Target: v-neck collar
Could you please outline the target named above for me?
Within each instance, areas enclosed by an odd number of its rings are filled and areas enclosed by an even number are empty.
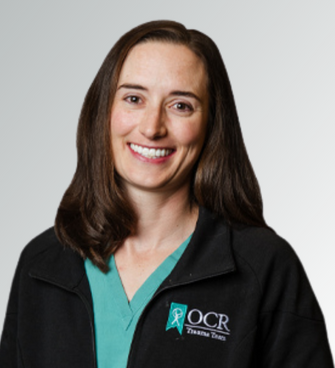
[[[129,302],[124,289],[116,265],[114,255],[111,256],[109,263],[110,270],[107,275],[108,280],[107,282],[110,289],[119,297],[113,298],[114,302],[114,307],[119,311],[124,329],[128,329],[134,317],[148,302],[159,286],[170,273],[177,263],[179,259],[185,250],[193,234],[192,234],[170,255],[169,255],[143,283],[136,292],[131,300]]]

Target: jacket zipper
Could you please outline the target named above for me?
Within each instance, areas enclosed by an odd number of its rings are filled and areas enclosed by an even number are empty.
[[[84,304],[89,316],[92,343],[93,357],[94,368],[97,368],[96,355],[96,354],[95,333],[94,328],[92,312],[90,307],[87,301],[81,292],[66,287],[48,279],[39,276],[35,276],[31,274],[30,275],[31,277],[42,281],[47,282],[60,288],[69,292],[71,292],[75,294],[81,299]]]
[[[173,285],[174,286],[166,286],[160,290],[155,294],[153,296],[149,302],[147,304],[143,310],[138,320],[133,336],[129,352],[126,368],[130,368],[130,359],[133,354],[133,348],[135,337],[138,331],[141,320],[144,314],[149,307],[153,300],[164,291],[175,288],[176,287],[188,285],[201,280],[206,280],[215,277],[223,275],[228,273],[234,271],[234,268],[222,272],[198,279],[193,280]]]

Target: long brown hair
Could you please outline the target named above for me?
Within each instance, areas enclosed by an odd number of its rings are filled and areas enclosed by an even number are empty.
[[[108,54],[87,93],[80,115],[77,136],[77,148],[78,160],[75,175],[60,204],[56,219],[55,228],[57,236],[62,243],[76,250],[85,258],[87,257],[105,273],[108,269],[106,260],[136,229],[137,217],[123,189],[119,176],[115,170],[111,151],[110,114],[118,80],[125,58],[133,46],[142,42],[155,41],[166,42],[185,45],[202,59],[207,72],[209,97],[209,118],[206,138],[201,156],[195,168],[191,187],[190,200],[224,217],[229,224],[240,223],[258,226],[266,226],[263,216],[262,201],[259,186],[245,148],[230,82],[218,48],[210,38],[199,31],[186,29],[182,24],[171,21],[153,21],[141,25],[131,30],[121,37]]]

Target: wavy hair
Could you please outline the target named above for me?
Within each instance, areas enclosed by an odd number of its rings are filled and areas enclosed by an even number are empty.
[[[200,157],[194,169],[190,193],[190,203],[196,203],[223,217],[231,225],[239,223],[265,227],[260,189],[247,154],[242,135],[230,81],[218,48],[208,36],[196,30],[188,30],[182,24],[172,21],[152,21],[141,25],[129,31],[120,38],[108,54],[91,85],[85,98],[80,115],[77,134],[77,168],[71,183],[63,196],[56,216],[55,227],[57,236],[62,243],[78,252],[83,258],[88,258],[104,272],[108,271],[107,258],[119,248],[127,237],[136,231],[137,217],[125,192],[114,166],[111,147],[110,118],[111,109],[121,69],[129,51],[137,44],[152,41],[167,42],[186,46],[201,58],[207,72],[209,101],[209,113],[205,143]]]

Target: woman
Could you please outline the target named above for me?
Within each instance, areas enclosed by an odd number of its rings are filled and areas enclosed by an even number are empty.
[[[74,178],[59,207],[55,226],[33,240],[23,251],[13,284],[1,344],[0,367],[213,367],[333,367],[322,314],[300,263],[289,245],[269,228],[263,218],[260,191],[244,146],[230,84],[219,52],[213,41],[200,32],[186,29],[180,24],[168,20],[143,24],[124,35],[108,54],[87,94],[80,117],[78,131],[78,165]]]

